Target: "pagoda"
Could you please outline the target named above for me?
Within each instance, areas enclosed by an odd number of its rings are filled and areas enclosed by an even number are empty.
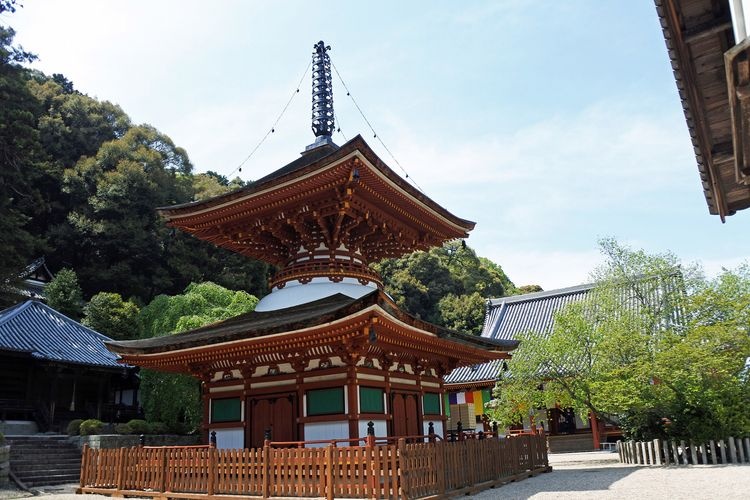
[[[134,341],[112,342],[107,346],[127,363],[161,371],[190,374],[201,379],[204,405],[203,432],[217,432],[218,447],[259,447],[268,434],[277,442],[365,437],[368,422],[372,422],[377,436],[410,436],[427,434],[430,423],[437,434],[444,434],[446,417],[443,377],[456,368],[508,357],[518,342],[477,337],[430,324],[403,312],[383,290],[382,279],[369,264],[468,236],[475,223],[454,216],[392,171],[359,135],[339,147],[331,141],[334,128],[333,101],[329,47],[319,41],[313,51],[313,103],[312,126],[316,139],[296,160],[241,189],[206,200],[157,209],[168,225],[240,254],[273,264],[278,270],[270,281],[271,292],[258,303],[256,311],[177,335]]]

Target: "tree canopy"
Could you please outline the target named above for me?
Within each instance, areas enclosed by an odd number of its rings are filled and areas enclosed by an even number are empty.
[[[507,277],[500,266],[485,258],[478,257],[472,249],[460,241],[454,241],[425,252],[419,251],[397,259],[387,259],[373,265],[383,278],[386,290],[404,310],[424,320],[455,329],[477,334],[481,331],[484,315],[484,299],[513,294],[516,290],[515,285]]]
[[[160,293],[177,294],[190,283],[210,279],[227,287],[263,296],[267,290],[268,266],[169,229],[158,217],[155,208],[210,197],[243,186],[241,179],[229,180],[214,172],[195,175],[187,153],[166,135],[146,124],[135,125],[118,105],[91,97],[77,90],[72,82],[62,74],[46,75],[22,66],[36,56],[13,44],[14,30],[0,25],[0,165],[0,283],[0,305],[7,306],[18,300],[18,276],[27,264],[43,254],[53,274],[65,267],[76,270],[85,301],[100,292],[116,293],[144,304]],[[3,12],[14,12],[16,3],[8,0],[1,5]]]
[[[141,329],[138,317],[140,310],[137,304],[131,301],[124,301],[119,294],[110,292],[100,292],[93,296],[84,309],[85,316],[82,323],[90,328],[116,340],[123,340],[139,338]]]
[[[232,291],[210,282],[190,284],[182,294],[170,296],[160,294],[149,304],[141,310],[139,317],[142,327],[142,337],[149,338],[179,333],[254,310],[258,298],[242,291]],[[144,369],[141,373],[141,390],[142,404],[148,420],[162,422],[175,429],[183,431],[196,429],[201,422],[202,410],[199,381],[191,376],[165,373]]]
[[[552,333],[528,332],[520,337],[521,343],[495,389],[497,399],[490,412],[493,418],[506,425],[518,423],[537,408],[572,407],[583,416],[591,413],[606,421],[618,421],[627,435],[641,438],[666,437],[709,439],[730,435],[741,435],[750,431],[750,415],[746,410],[750,401],[750,386],[746,361],[750,356],[750,269],[746,266],[724,272],[714,279],[706,279],[697,267],[680,265],[679,259],[669,253],[654,255],[630,249],[611,240],[604,240],[600,246],[608,261],[595,272],[596,286],[586,300],[569,306],[556,315]]]

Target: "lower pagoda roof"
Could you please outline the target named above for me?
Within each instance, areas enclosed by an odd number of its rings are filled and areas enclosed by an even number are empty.
[[[121,356],[124,362],[165,371],[196,373],[242,365],[281,362],[297,359],[307,350],[311,356],[327,353],[319,346],[328,345],[346,346],[349,351],[356,350],[364,355],[378,356],[387,353],[395,357],[410,351],[443,360],[448,371],[456,367],[509,357],[508,352],[519,346],[516,340],[484,338],[452,330],[420,320],[401,311],[384,292],[376,290],[360,298],[354,299],[342,294],[338,294],[297,306],[270,311],[252,312],[186,332],[143,340],[106,342],[107,348]],[[363,335],[365,327],[374,330],[374,334]],[[327,354],[337,355],[335,349]]]

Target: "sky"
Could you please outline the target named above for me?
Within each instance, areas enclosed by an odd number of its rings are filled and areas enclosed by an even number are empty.
[[[686,263],[701,262],[709,276],[748,259],[750,209],[727,218],[726,224],[709,214],[653,0],[554,0],[320,2],[298,1],[81,1],[25,0],[24,7],[0,20],[17,30],[16,41],[40,58],[33,66],[47,73],[63,73],[82,92],[120,105],[135,123],[150,123],[187,151],[197,172],[210,170],[248,180],[258,179],[297,158],[314,137],[310,128],[311,82],[309,71],[296,89],[310,61],[314,43],[321,39],[332,46],[331,60],[391,156],[372,133],[334,72],[334,105],[340,129],[332,139],[340,145],[359,133],[390,167],[403,175],[400,165],[423,192],[456,215],[478,223],[466,242],[480,254],[501,265],[515,285],[536,284],[552,289],[589,282],[589,274],[601,260],[596,242],[605,236],[650,252],[672,251]],[[237,168],[266,135],[292,95],[291,105],[272,132],[238,173]]]

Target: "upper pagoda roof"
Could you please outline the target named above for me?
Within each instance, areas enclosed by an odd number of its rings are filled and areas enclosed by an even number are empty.
[[[241,188],[210,198],[198,201],[164,207],[158,207],[157,211],[169,221],[175,221],[193,214],[202,213],[215,207],[223,206],[234,201],[237,201],[287,181],[292,180],[348,157],[352,152],[357,152],[388,179],[417,202],[425,205],[454,225],[461,227],[467,232],[472,231],[476,223],[457,217],[410,184],[383,162],[359,134],[339,147],[328,144],[303,153],[300,157],[275,171]]]
[[[183,333],[141,340],[107,342],[107,348],[121,355],[125,361],[147,367],[156,367],[163,370],[183,371],[192,364],[199,363],[229,362],[235,357],[235,362],[249,360],[255,355],[262,355],[267,362],[270,356],[277,356],[280,363],[289,355],[299,356],[302,346],[319,346],[332,342],[340,344],[347,338],[361,335],[363,325],[374,324],[377,331],[376,340],[370,343],[371,349],[398,350],[416,349],[426,351],[436,356],[455,357],[457,365],[507,357],[507,352],[517,347],[518,341],[486,338],[455,331],[417,319],[403,312],[379,289],[358,299],[339,294],[289,308],[260,312],[255,311]]]
[[[243,188],[208,199],[179,205],[158,208],[159,212],[171,225],[217,245],[277,265],[285,265],[294,259],[299,247],[321,243],[328,248],[346,247],[359,253],[367,261],[399,256],[414,250],[427,249],[453,239],[466,237],[476,223],[456,217],[403,179],[384,163],[359,135],[339,147],[327,144],[303,153],[300,158]]]

